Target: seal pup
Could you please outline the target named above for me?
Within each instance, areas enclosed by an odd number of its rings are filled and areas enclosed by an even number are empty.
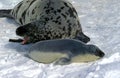
[[[85,35],[82,31],[82,29],[79,20],[78,15],[75,9],[71,3],[66,0],[23,0],[12,9],[4,10],[0,10],[0,17],[7,17],[15,19],[16,22],[20,24],[20,28],[19,26],[16,30],[16,34],[19,36],[21,36],[25,39],[21,40],[18,40],[10,39],[10,41],[16,42],[20,42],[22,41],[23,44],[28,43],[32,43],[44,40],[59,39],[77,39],[82,41],[86,43],[91,40],[90,39],[90,38]]]
[[[55,40],[51,40],[41,41],[36,43],[31,47],[27,56],[32,59],[38,62],[48,64],[54,62],[54,64],[61,65],[63,65],[71,63],[87,62],[98,60],[96,59],[98,59],[103,57],[104,55],[104,54],[97,46],[88,44],[88,45],[78,40],[72,39],[59,39]]]

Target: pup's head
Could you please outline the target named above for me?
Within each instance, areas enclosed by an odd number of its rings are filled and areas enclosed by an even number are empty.
[[[88,49],[90,53],[100,57],[100,58],[104,56],[105,55],[103,51],[100,50],[97,46],[93,45],[87,45],[88,47]]]

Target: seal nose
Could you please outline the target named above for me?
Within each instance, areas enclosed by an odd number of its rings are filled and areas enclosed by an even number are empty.
[[[19,26],[16,30],[16,34],[20,36],[23,36],[27,31],[22,25],[20,28]]]
[[[103,57],[105,55],[104,52],[103,52],[100,50],[96,50],[97,54],[96,55],[100,57]]]

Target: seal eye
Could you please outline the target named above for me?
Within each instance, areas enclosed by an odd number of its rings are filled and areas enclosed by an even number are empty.
[[[27,33],[28,32],[26,28],[22,26],[20,28],[19,26],[16,30],[16,34],[20,36],[24,36],[26,32]]]
[[[97,46],[93,45],[88,45],[89,48],[87,49],[91,50],[89,51],[95,54],[96,56],[103,57],[105,55],[103,51],[100,50]]]

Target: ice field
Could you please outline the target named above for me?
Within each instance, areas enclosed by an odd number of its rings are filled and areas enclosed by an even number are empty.
[[[15,29],[19,26],[15,21],[7,18],[0,18],[0,78],[120,78],[120,29],[120,0],[69,0],[73,5],[76,9],[78,13],[80,18],[80,22],[84,33],[91,38],[91,41],[87,44],[93,44],[98,46],[105,54],[104,58],[101,59],[90,63],[83,64],[79,63],[61,66],[61,65],[54,66],[53,64],[48,64],[48,65],[40,63],[38,63],[24,56],[24,54],[28,52],[28,50],[31,45],[22,45],[19,43],[12,43],[8,41],[11,38],[18,38],[15,33]],[[0,0],[0,9],[9,9],[14,7],[17,3],[21,1],[22,0]]]

